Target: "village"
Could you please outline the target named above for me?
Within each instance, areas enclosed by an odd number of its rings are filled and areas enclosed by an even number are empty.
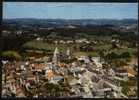
[[[81,55],[77,57],[73,56],[69,48],[67,48],[67,51],[63,53],[59,51],[58,47],[56,47],[53,53],[53,57],[45,56],[41,58],[30,57],[28,60],[24,61],[16,61],[12,62],[8,61],[1,61],[3,62],[2,73],[2,97],[36,97],[67,97],[94,98],[128,98],[129,96],[134,97],[135,94],[136,96],[137,87],[133,85],[128,87],[129,89],[127,94],[126,96],[123,92],[123,88],[124,88],[121,83],[136,80],[137,70],[133,69],[134,64],[130,64],[125,66],[114,68],[108,64],[104,64],[104,61],[100,61],[100,57],[92,57]]]
[[[57,98],[75,98],[79,99],[86,98],[90,98],[94,99],[98,98],[106,99],[104,98],[117,99],[134,99],[138,98],[138,11],[138,3],[104,3],[102,2],[98,3],[94,2],[86,3],[72,3],[61,2],[59,3],[55,2],[51,3],[47,2],[5,2],[2,3],[3,12],[2,10],[2,32],[0,35],[0,62],[2,78],[1,95],[2,98],[9,98],[13,99],[20,98],[44,98],[48,99]]]

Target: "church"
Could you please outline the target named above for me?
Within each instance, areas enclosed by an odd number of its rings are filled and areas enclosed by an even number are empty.
[[[60,52],[56,46],[54,53],[53,54],[52,62],[56,65],[59,64],[57,63],[62,61],[71,59],[71,52],[69,48],[68,48],[66,52]]]

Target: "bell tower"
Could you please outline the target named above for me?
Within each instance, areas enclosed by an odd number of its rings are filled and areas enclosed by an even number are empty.
[[[54,52],[53,55],[52,62],[56,65],[58,62],[58,56],[59,52],[57,47],[56,47]]]

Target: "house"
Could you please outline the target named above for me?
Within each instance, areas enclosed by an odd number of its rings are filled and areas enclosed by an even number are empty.
[[[71,79],[69,82],[70,86],[77,85],[77,84],[81,84],[81,81],[75,78]]]
[[[46,70],[46,74],[45,74],[48,79],[52,78],[53,76],[54,78],[54,72],[51,70]]]
[[[87,56],[81,56],[77,58],[79,62],[80,61],[84,61],[84,63],[90,63],[89,57]]]
[[[111,67],[108,71],[108,75],[113,76],[115,76],[115,73],[113,69]]]
[[[129,77],[135,77],[136,74],[137,76],[137,73],[132,67],[128,66],[123,66],[123,68],[127,70],[128,76]]]
[[[75,42],[71,40],[68,40],[66,43],[68,44],[73,43]]]
[[[77,43],[84,43],[88,42],[87,39],[78,39],[74,41]]]
[[[100,61],[100,57],[93,57],[90,59],[96,63],[99,63]]]
[[[130,88],[130,91],[128,92],[128,96],[132,97],[133,95],[133,98],[136,94],[137,88],[133,86],[128,87]]]
[[[43,40],[43,38],[37,37],[36,40],[38,41]]]
[[[26,69],[24,65],[21,65],[20,68],[21,70],[25,71]]]
[[[43,64],[45,63],[40,63],[36,65],[35,68],[37,72],[42,72],[42,70],[43,70],[45,65]]]
[[[2,60],[3,65],[4,64],[8,63],[8,60]]]
[[[58,41],[54,41],[55,44],[58,44]]]
[[[126,69],[121,68],[117,68],[115,71],[116,76],[118,76],[125,79],[126,81],[128,78],[128,73]]]
[[[11,96],[11,93],[9,89],[8,88],[4,88],[3,90],[2,88],[2,95],[0,96],[4,97],[8,97]]]
[[[63,44],[67,44],[66,43],[64,40],[60,40],[59,43]]]
[[[62,76],[56,76],[55,74],[54,78],[53,76],[49,82],[51,83],[58,84],[58,82],[64,82],[64,77]]]

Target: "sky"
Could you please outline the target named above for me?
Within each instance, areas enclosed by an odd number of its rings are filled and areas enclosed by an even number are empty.
[[[136,3],[66,3],[46,2],[13,2],[3,2],[3,17],[4,19],[23,18],[28,18],[47,19],[125,19],[132,18],[137,19],[138,17],[138,4]]]

